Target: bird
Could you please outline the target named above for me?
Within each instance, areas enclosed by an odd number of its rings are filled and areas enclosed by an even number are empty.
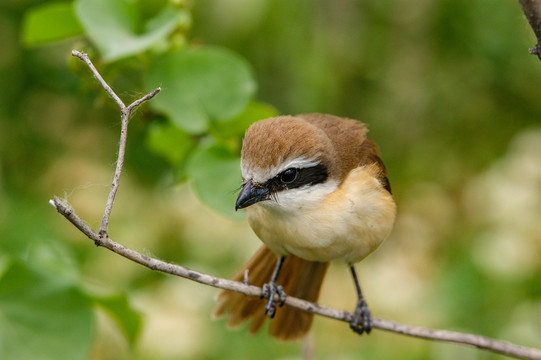
[[[223,290],[218,294],[214,316],[220,317],[228,313],[227,326],[238,327],[250,319],[249,330],[253,334],[261,329],[267,318],[272,319],[269,330],[270,336],[285,341],[301,340],[309,331],[314,314],[287,306],[276,309],[284,304],[287,295],[313,302],[317,301],[323,280],[330,262],[335,261],[343,262],[350,268],[357,296],[357,301],[350,326],[357,334],[370,333],[373,326],[372,316],[361,290],[354,265],[374,251],[388,236],[394,225],[396,208],[386,170],[376,144],[366,136],[368,127],[360,121],[326,114],[313,113],[308,114],[278,116],[254,122],[246,131],[242,144],[240,161],[242,184],[235,206],[236,210],[244,209],[248,223],[263,244],[251,259],[232,277],[233,279],[262,287],[262,298],[244,296],[240,293]]]

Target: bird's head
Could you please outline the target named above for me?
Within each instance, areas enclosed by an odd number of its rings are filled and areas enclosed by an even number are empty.
[[[236,209],[242,209],[257,203],[265,207],[278,207],[285,210],[294,210],[313,201],[318,201],[336,189],[345,172],[340,170],[345,166],[339,159],[335,144],[327,131],[319,122],[309,121],[301,116],[281,116],[263,120],[253,124],[247,131],[244,138],[241,155],[241,168],[243,184],[236,203]]]

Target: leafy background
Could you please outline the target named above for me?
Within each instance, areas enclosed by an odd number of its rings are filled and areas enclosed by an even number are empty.
[[[371,137],[380,145],[391,179],[399,213],[393,234],[378,251],[357,267],[374,315],[417,325],[478,333],[541,348],[541,128],[539,124],[541,69],[540,61],[526,53],[535,40],[516,2],[475,0],[370,0],[366,1],[210,0],[193,1],[107,0],[46,1],[32,0],[5,0],[0,3],[0,255],[0,359],[275,359],[300,358],[304,344],[282,344],[269,339],[265,331],[255,336],[230,330],[210,317],[215,289],[153,272],[96,248],[46,203],[54,193],[64,197],[92,227],[98,227],[113,171],[119,128],[118,111],[79,61],[70,57],[72,47],[89,53],[101,72],[127,103],[159,85],[164,91],[138,111],[130,124],[126,168],[109,228],[112,238],[141,252],[219,276],[229,277],[260,245],[233,205],[239,182],[238,158],[242,134],[252,121],[280,114],[323,112],[359,119],[369,124]],[[342,323],[317,317],[311,337],[315,358],[497,359],[502,357],[463,347],[422,341],[376,331],[368,337],[358,338]],[[323,286],[321,303],[350,310],[356,300],[346,267],[336,263]]]

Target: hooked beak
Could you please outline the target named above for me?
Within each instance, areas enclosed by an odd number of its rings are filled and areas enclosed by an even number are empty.
[[[261,201],[266,200],[270,198],[270,191],[266,188],[256,186],[255,187],[251,179],[243,185],[236,202],[235,210],[242,209]]]

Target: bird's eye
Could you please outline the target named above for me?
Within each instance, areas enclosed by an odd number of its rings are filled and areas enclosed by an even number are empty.
[[[297,169],[293,168],[288,168],[290,169],[286,169],[285,171],[281,173],[280,178],[281,182],[285,184],[291,184],[297,177]]]

